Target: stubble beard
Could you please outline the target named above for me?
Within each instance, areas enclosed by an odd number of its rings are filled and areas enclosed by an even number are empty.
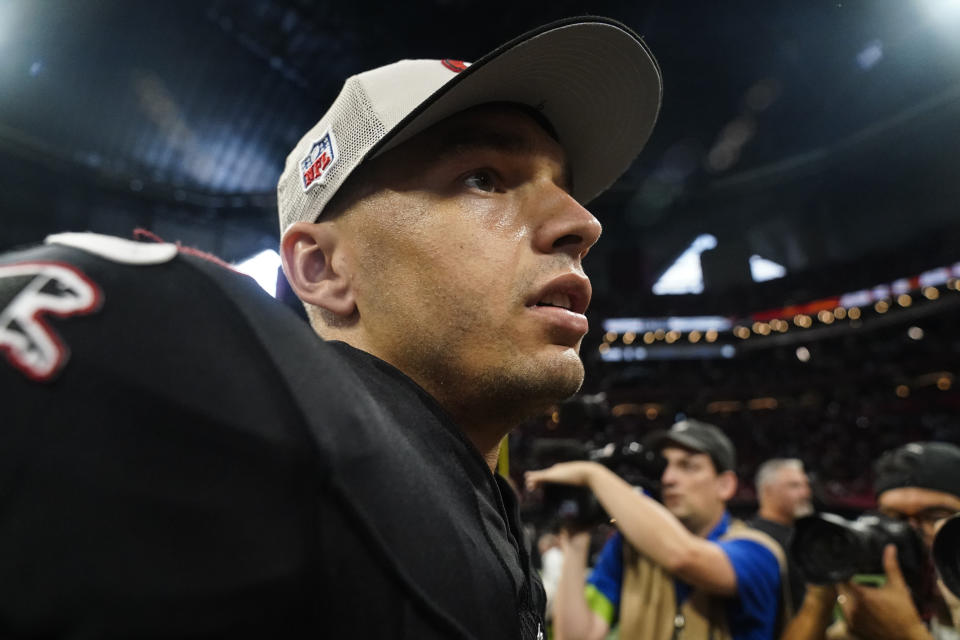
[[[576,354],[566,353],[547,359],[526,357],[515,354],[488,366],[479,367],[466,356],[456,355],[456,347],[440,341],[431,343],[438,346],[412,349],[407,354],[411,369],[417,372],[413,374],[459,422],[494,423],[510,428],[547,410],[550,406],[571,396],[581,388],[584,375],[583,363]]]
[[[805,501],[796,505],[793,510],[793,518],[797,519],[808,516],[814,513],[814,509],[812,503],[809,501]]]
[[[404,359],[414,375],[459,422],[490,423],[509,428],[548,409],[552,405],[569,397],[578,391],[584,379],[584,367],[578,353],[572,348],[552,350],[545,344],[534,353],[523,351],[511,340],[509,327],[502,327],[481,305],[466,308],[457,300],[445,299],[444,293],[435,290],[432,297],[440,308],[460,308],[456,321],[438,321],[427,334],[406,344]]]
[[[509,327],[500,327],[495,318],[480,305],[463,304],[472,297],[454,295],[444,286],[424,287],[421,279],[414,288],[422,290],[422,308],[441,310],[435,317],[410,312],[408,301],[394,295],[382,295],[374,299],[380,314],[394,318],[391,328],[391,362],[423,387],[464,427],[466,422],[498,422],[511,428],[526,419],[535,416],[577,392],[584,380],[584,367],[578,353],[570,347],[556,353],[530,354],[521,352],[509,339]],[[367,267],[381,279],[377,291],[390,291],[391,282],[380,264]],[[456,318],[445,315],[456,309]],[[472,299],[483,300],[482,291]],[[523,305],[518,295],[515,305]]]

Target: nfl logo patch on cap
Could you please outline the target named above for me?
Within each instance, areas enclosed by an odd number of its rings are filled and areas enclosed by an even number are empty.
[[[335,139],[332,132],[328,130],[318,141],[314,142],[305,158],[301,162],[302,185],[305,192],[309,190],[314,184],[321,183],[337,161],[338,155]]]

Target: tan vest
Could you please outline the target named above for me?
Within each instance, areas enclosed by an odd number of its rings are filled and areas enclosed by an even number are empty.
[[[620,605],[620,640],[730,640],[731,636],[726,618],[725,599],[710,595],[699,589],[694,589],[681,607],[677,609],[674,578],[662,568],[624,542],[624,569]],[[777,557],[783,591],[777,620],[784,625],[788,615],[784,608],[789,606],[789,583],[786,572],[786,558],[780,545],[765,533],[748,527],[739,520],[732,520],[727,531],[719,540],[749,539],[757,542],[770,550]]]

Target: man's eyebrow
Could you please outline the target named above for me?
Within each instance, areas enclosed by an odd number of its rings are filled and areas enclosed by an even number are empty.
[[[535,153],[537,147],[529,138],[509,132],[484,128],[472,127],[458,128],[444,135],[436,150],[436,158],[441,159],[476,150],[490,150],[513,155],[527,155]],[[572,192],[573,186],[573,176],[568,162],[564,158],[563,163],[563,186],[568,192]]]
[[[446,134],[440,142],[438,152],[442,155],[447,155],[475,149],[492,149],[508,153],[533,153],[534,145],[528,138],[512,133],[493,129],[474,127],[462,127],[454,130]]]

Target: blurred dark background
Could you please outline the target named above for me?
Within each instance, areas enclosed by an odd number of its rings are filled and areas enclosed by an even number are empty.
[[[618,183],[591,205],[606,230],[586,262],[594,284],[590,332],[582,346],[588,370],[584,393],[604,393],[610,415],[561,427],[556,415],[545,416],[514,436],[515,472],[535,463],[529,456],[535,438],[567,435],[597,443],[630,441],[685,414],[716,422],[733,434],[741,450],[741,474],[749,479],[758,461],[777,454],[804,457],[829,502],[868,504],[871,460],[883,449],[920,437],[960,441],[956,385],[960,211],[960,0],[916,0],[669,2],[558,1],[549,3],[452,0],[412,3],[192,0],[188,2],[0,0],[0,251],[63,230],[91,230],[129,237],[137,226],[238,262],[278,244],[274,189],[286,154],[333,100],[346,76],[399,59],[416,57],[474,59],[513,36],[552,19],[591,12],[617,18],[644,36],[661,64],[665,83],[662,115],[645,152]],[[636,318],[633,324],[603,325],[616,318]],[[752,498],[747,481],[740,499]]]

